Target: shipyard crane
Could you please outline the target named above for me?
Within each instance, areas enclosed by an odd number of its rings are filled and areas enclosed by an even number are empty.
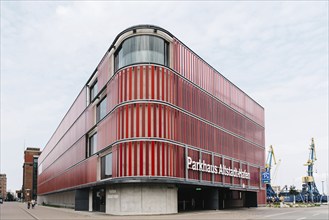
[[[273,180],[272,182],[274,185],[278,171],[279,168],[281,163],[281,159],[279,159],[277,163],[274,171],[272,180]]]
[[[302,194],[304,198],[304,201],[314,202],[318,202],[321,200],[321,196],[316,186],[314,179],[313,172],[314,162],[317,160],[316,155],[314,140],[314,138],[312,138],[311,143],[309,150],[309,158],[304,166],[307,166],[307,176],[302,177],[302,183],[303,181],[302,190]]]
[[[272,158],[275,166],[276,162],[274,151],[272,145],[269,148],[268,154],[266,162],[265,167],[266,172],[270,173],[272,165]],[[274,201],[279,201],[279,199],[277,195],[273,189],[271,185],[271,180],[270,182],[266,184],[266,189],[267,201],[273,201],[274,198]]]

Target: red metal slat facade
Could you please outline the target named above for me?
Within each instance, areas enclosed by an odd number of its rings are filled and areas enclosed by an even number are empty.
[[[93,184],[100,181],[97,173],[98,153],[88,157],[86,150],[88,144],[86,136],[92,129],[97,130],[97,152],[103,152],[110,149],[113,155],[112,166],[112,179],[123,180],[131,178],[155,177],[168,178],[182,182],[187,181],[206,183],[210,185],[241,189],[245,187],[257,191],[258,204],[265,204],[265,188],[260,182],[260,173],[264,168],[265,159],[264,146],[265,141],[264,132],[264,109],[252,99],[224,77],[172,35],[162,29],[158,29],[158,33],[164,33],[169,39],[169,65],[137,63],[126,66],[115,71],[113,58],[115,47],[110,48],[95,71],[93,78],[97,78],[98,90],[107,99],[106,108],[106,116],[96,123],[96,105],[88,101],[88,84],[84,87],[42,152],[39,162],[38,194],[43,195]],[[186,168],[186,156],[191,157],[194,161],[203,160],[208,164],[221,164],[231,167],[241,168],[250,172],[250,180],[201,172]],[[122,37],[134,36],[135,32],[129,29],[118,36],[113,45]]]

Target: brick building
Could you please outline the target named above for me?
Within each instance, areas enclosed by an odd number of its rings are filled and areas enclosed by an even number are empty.
[[[4,199],[6,198],[7,190],[6,192],[7,188],[7,181],[6,174],[0,174],[0,197]]]
[[[33,199],[36,199],[37,191],[37,174],[38,176],[37,168],[38,158],[41,153],[40,148],[27,148],[24,152],[23,176],[23,183],[22,188],[23,196],[23,200],[26,201]]]

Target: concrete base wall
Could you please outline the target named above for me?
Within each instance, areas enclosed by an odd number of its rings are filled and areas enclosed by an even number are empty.
[[[75,207],[75,191],[67,191],[69,192],[65,192],[47,195],[38,195],[37,200],[38,204],[42,205],[43,203],[47,205],[60,206],[60,207],[73,208]]]
[[[137,215],[160,214],[169,214],[178,212],[177,195],[177,187],[173,185],[167,184],[125,184],[123,185],[108,186],[106,189],[106,213],[116,215]]]

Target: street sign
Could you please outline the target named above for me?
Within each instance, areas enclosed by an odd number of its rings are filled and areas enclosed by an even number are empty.
[[[262,183],[270,183],[270,172],[264,171],[266,172],[262,172]]]

